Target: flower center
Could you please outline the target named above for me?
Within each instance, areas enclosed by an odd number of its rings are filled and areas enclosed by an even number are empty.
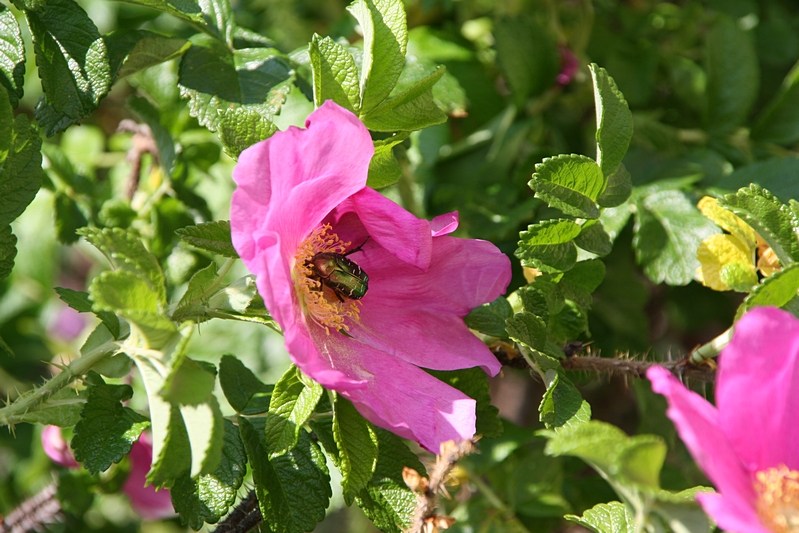
[[[756,508],[759,517],[764,526],[776,533],[799,533],[799,472],[789,469],[784,464],[780,466],[757,472],[754,487],[757,494]]]
[[[328,223],[319,228],[314,230],[308,238],[301,243],[295,256],[295,261],[293,269],[293,276],[295,287],[301,303],[306,313],[329,334],[331,328],[335,330],[346,334],[349,329],[346,319],[359,320],[360,304],[359,300],[340,298],[333,289],[324,283],[314,270],[312,259],[321,253],[345,254],[351,242],[342,242],[336,234],[331,232],[332,228]]]

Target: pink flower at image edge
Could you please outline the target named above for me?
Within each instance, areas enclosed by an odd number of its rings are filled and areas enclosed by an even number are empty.
[[[366,185],[368,169],[374,150],[371,135],[355,115],[328,100],[307,118],[306,129],[290,128],[243,151],[232,175],[237,184],[231,204],[232,242],[246,266],[256,277],[257,287],[274,319],[284,331],[286,347],[294,363],[309,377],[349,399],[366,419],[436,452],[442,442],[473,437],[475,430],[475,401],[421,369],[450,370],[479,366],[494,376],[501,366],[482,342],[469,331],[462,319],[470,310],[503,294],[510,280],[510,260],[489,242],[445,236],[457,227],[456,213],[437,217],[432,223],[419,219]],[[340,297],[320,284],[308,265],[318,253],[343,254],[361,245],[362,249],[346,257],[368,274],[368,290],[361,300]]]
[[[796,417],[799,413],[799,320],[789,313],[775,308],[762,307],[751,310],[737,322],[732,341],[721,353],[716,383],[716,406],[686,388],[664,368],[654,366],[646,372],[654,391],[664,395],[669,403],[667,414],[674,423],[681,438],[701,468],[716,487],[718,493],[701,493],[697,498],[707,513],[725,530],[737,533],[790,533],[799,526],[799,424]]]

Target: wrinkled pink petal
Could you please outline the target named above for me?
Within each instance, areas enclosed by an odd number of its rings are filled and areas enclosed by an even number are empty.
[[[701,396],[689,390],[665,369],[661,367],[651,367],[647,372],[647,377],[652,383],[652,390],[665,396],[669,405],[667,415],[675,425],[681,438],[700,467],[724,496],[730,505],[750,509],[755,497],[750,473],[741,463],[727,437],[722,430],[717,409]]]
[[[430,223],[430,225],[433,237],[446,235],[453,232],[457,229],[459,223],[458,212],[454,211],[435,217]]]
[[[799,424],[791,422],[799,412],[799,320],[789,313],[772,307],[760,307],[750,311],[736,323],[733,338],[720,358],[716,389],[716,402],[719,409],[721,425],[741,461],[752,471],[784,464],[793,470],[799,470]]]
[[[128,497],[135,512],[145,520],[160,520],[176,516],[172,503],[169,489],[163,489],[157,492],[153,486],[145,486],[147,473],[150,469],[152,461],[152,446],[144,434],[132,447],[129,456],[131,464],[130,472],[122,490]]]
[[[284,333],[287,349],[293,362],[307,375],[325,387],[340,391],[356,389],[365,387],[367,383],[365,377],[357,377],[343,373],[332,359],[330,350],[326,348],[322,342],[314,342],[309,333],[307,328],[320,329],[314,324],[292,324]],[[336,337],[341,334],[332,331],[329,335],[322,333],[326,337]]]
[[[706,513],[714,519],[721,530],[739,533],[773,533],[762,525],[751,503],[745,504],[717,493],[698,493],[696,497]]]
[[[77,468],[81,465],[75,460],[69,445],[63,437],[62,431],[60,427],[52,425],[48,425],[43,428],[41,436],[42,445],[46,455],[54,462],[59,465],[68,468]]]

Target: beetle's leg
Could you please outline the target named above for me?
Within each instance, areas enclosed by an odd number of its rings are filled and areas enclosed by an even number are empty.
[[[367,236],[363,243],[357,247],[343,254],[345,257],[361,250],[363,246],[364,246],[371,236]]]

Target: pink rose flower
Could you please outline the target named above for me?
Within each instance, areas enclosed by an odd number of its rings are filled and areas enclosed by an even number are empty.
[[[329,100],[308,117],[305,130],[292,127],[243,151],[232,175],[238,186],[232,197],[231,222],[233,244],[248,269],[256,275],[257,287],[273,317],[284,331],[286,348],[295,364],[316,381],[348,398],[368,420],[435,451],[446,440],[471,438],[475,431],[475,401],[420,369],[451,370],[479,366],[494,376],[501,367],[483,343],[469,331],[461,319],[474,307],[493,300],[505,291],[510,279],[510,260],[489,242],[444,236],[457,227],[457,213],[437,217],[432,223],[417,218],[365,184],[374,149],[369,132],[355,116]],[[317,254],[346,254],[347,268],[368,282],[368,292],[357,300],[358,291],[330,288],[331,282],[321,283],[319,267],[326,276],[330,271]],[[312,259],[320,266],[314,271]]]
[[[578,58],[575,55],[566,45],[558,45],[561,61],[561,70],[556,79],[558,84],[564,86],[570,83],[579,69],[580,65]]]
[[[716,407],[687,388],[662,367],[651,367],[647,373],[654,391],[666,396],[669,406],[667,413],[692,455],[719,492],[699,494],[697,498],[705,510],[722,529],[739,533],[794,533],[799,527],[799,360],[799,321],[790,314],[775,308],[754,308],[737,322],[732,342],[722,351],[716,385]]]

